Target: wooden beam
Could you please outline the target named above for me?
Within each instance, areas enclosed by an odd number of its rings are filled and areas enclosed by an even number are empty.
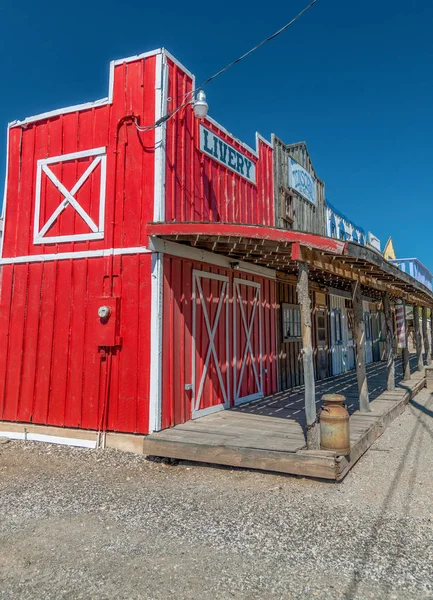
[[[356,370],[358,386],[359,402],[359,408],[360,412],[370,412],[369,403],[369,394],[366,374],[365,353],[365,329],[361,288],[360,282],[352,282],[352,295],[354,315],[354,330],[356,345]]]
[[[431,304],[432,293],[427,287],[415,280],[409,275],[388,261],[379,253],[367,247],[348,242],[346,250],[347,256],[364,260],[369,263],[368,268],[371,268],[373,264],[380,269],[380,271],[390,275],[395,279],[407,284],[411,289],[415,289],[425,297],[425,301],[429,307]]]
[[[390,298],[389,293],[383,293],[383,305],[385,317],[386,350],[387,376],[387,390],[391,391],[395,389],[395,368],[393,346],[393,340],[394,336],[393,327],[393,323]]]
[[[431,352],[429,336],[428,330],[427,307],[424,306],[422,310],[422,330],[424,342],[424,346],[427,366],[431,364]]]
[[[304,372],[305,396],[306,431],[307,449],[316,449],[320,448],[320,431],[317,421],[315,397],[315,384],[313,358],[312,335],[311,305],[308,286],[308,265],[304,262],[299,262],[299,268],[297,290],[298,302],[300,306],[301,320],[301,330],[303,346],[302,352]]]
[[[408,330],[407,315],[407,311],[406,304],[404,304],[404,316],[405,338],[405,346],[402,351],[403,369],[404,380],[408,382],[411,378],[410,364],[409,360],[408,337]]]
[[[419,313],[419,308],[416,304],[413,308],[414,333],[415,337],[415,342],[417,358],[417,367],[418,371],[422,371],[424,365],[423,364],[422,342],[421,333]]]

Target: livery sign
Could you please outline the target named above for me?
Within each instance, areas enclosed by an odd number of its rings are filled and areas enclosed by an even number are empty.
[[[256,168],[254,162],[248,158],[242,153],[235,149],[224,140],[202,125],[200,125],[200,150],[224,166],[246,179],[251,183],[256,184]]]

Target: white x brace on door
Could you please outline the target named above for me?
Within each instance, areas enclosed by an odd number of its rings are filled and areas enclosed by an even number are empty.
[[[230,401],[228,315],[228,277],[203,271],[194,270],[192,297],[193,306],[192,359],[192,419],[229,407]]]
[[[261,310],[261,284],[247,280],[235,278],[234,283],[234,404],[239,404],[263,397],[262,366],[262,333]]]
[[[102,147],[38,160],[37,165],[34,227],[34,244],[102,239],[104,235],[105,200],[106,176],[106,149]],[[100,165],[99,200],[99,208],[98,223],[96,223],[76,199],[75,195],[89,178],[98,165]],[[72,232],[68,235],[48,236],[49,230],[69,204],[80,216],[89,229],[88,233],[76,234]],[[49,166],[61,163],[67,163],[88,157],[93,159],[73,187],[69,191],[53,172]],[[41,195],[43,175],[61,194],[64,198],[41,228],[40,226],[41,206],[42,200]]]

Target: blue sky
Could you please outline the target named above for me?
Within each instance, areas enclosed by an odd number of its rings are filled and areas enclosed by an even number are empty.
[[[433,120],[433,1],[374,0],[318,0],[317,4],[290,29],[207,86],[210,114],[245,142],[253,145],[256,130],[269,139],[272,131],[287,143],[306,140],[318,175],[325,181],[327,199],[355,222],[376,234],[384,244],[391,234],[399,257],[417,257],[433,271],[432,233],[433,229],[433,178],[431,173]],[[265,3],[221,0],[217,3],[184,2],[102,1],[64,3],[48,0],[42,3],[25,0],[0,5],[0,50],[3,87],[0,97],[0,182],[4,179],[7,122],[63,106],[94,100],[107,95],[109,61],[164,46],[169,50],[202,81],[289,20],[308,2],[304,0],[269,0]]]

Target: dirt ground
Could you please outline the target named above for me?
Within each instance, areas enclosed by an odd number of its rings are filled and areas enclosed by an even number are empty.
[[[183,463],[173,466],[150,462],[143,457],[112,451],[95,451],[34,443],[12,442],[0,443],[0,598],[39,599],[140,599],[304,598],[349,599],[355,598],[394,599],[433,598],[433,396],[424,390],[374,445],[340,485],[271,474]]]

